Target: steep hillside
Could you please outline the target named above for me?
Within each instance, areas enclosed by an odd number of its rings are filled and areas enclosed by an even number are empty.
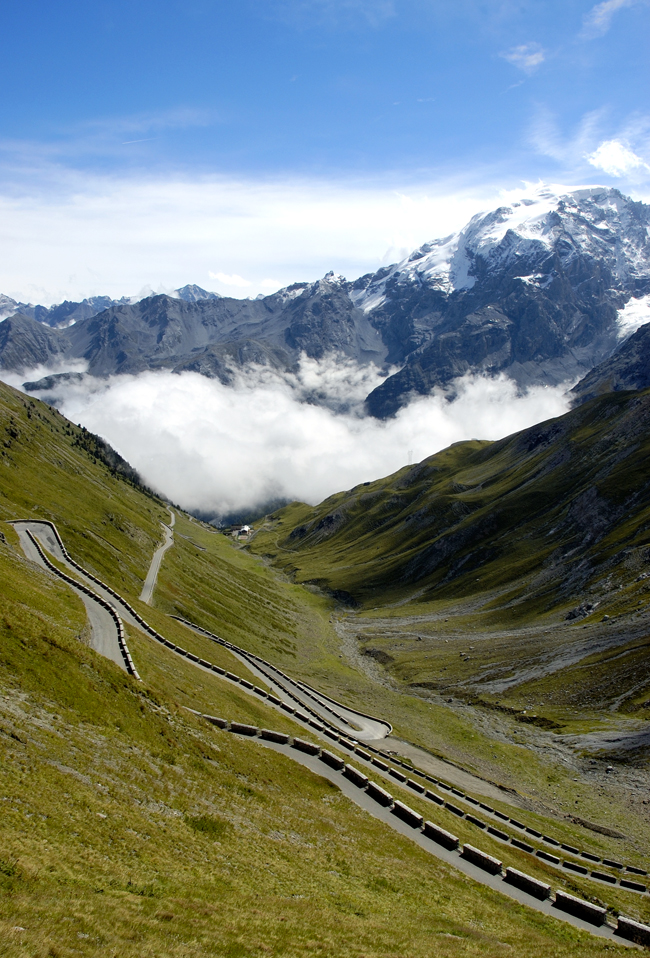
[[[35,518],[54,520],[76,557],[96,574],[129,595],[138,595],[160,533],[160,521],[169,519],[162,503],[137,484],[137,474],[102,440],[68,421],[53,408],[29,398],[0,382],[0,519]]]
[[[365,606],[405,599],[453,599],[501,589],[510,616],[524,617],[563,608],[587,595],[603,604],[619,577],[644,570],[649,539],[650,480],[647,469],[650,453],[650,392],[607,395],[566,415],[530,428],[498,442],[462,442],[393,475],[331,497],[314,509],[295,503],[271,517],[271,530],[258,534],[252,549],[274,554],[279,564],[295,573],[298,581],[315,580]]]
[[[356,808],[328,782],[281,756],[200,722],[176,705],[177,687],[187,685],[188,675],[157,669],[140,684],[87,649],[77,636],[83,628],[82,609],[65,587],[31,567],[0,542],[0,572],[6,585],[0,629],[0,775],[3,809],[0,819],[0,934],[4,956],[150,956],[345,955],[431,955],[432,941],[442,956],[499,955],[505,947],[522,957],[548,953],[564,958],[619,953],[619,948],[528,910],[440,864],[434,866],[424,851]],[[216,678],[203,680],[202,694],[222,708],[228,708]]]
[[[199,721],[184,706],[270,727],[294,729],[291,720],[212,674],[201,672],[130,627],[127,637],[143,681],[138,682],[89,648],[84,606],[64,583],[24,559],[8,519],[26,515],[54,519],[76,557],[132,598],[137,594],[159,533],[162,505],[98,458],[106,451],[52,410],[2,386],[0,420],[4,438],[0,466],[0,575],[3,603],[0,619],[0,886],[0,932],[4,953],[12,958],[108,954],[124,956],[282,955],[430,955],[462,956],[502,954],[504,946],[523,958],[543,953],[569,958],[617,953],[618,947],[527,909],[466,878],[356,807],[327,781],[282,756]],[[218,651],[163,614],[165,607],[223,626],[226,633],[244,636],[270,656],[292,656],[304,671],[309,665],[308,641],[325,650],[329,640],[319,597],[300,603],[300,588],[283,582],[209,529],[180,516],[173,562],[162,579],[158,608],[147,608],[147,618],[173,638],[232,667],[241,668],[224,648]],[[621,906],[643,920],[645,911],[621,889]],[[593,890],[563,880],[565,887],[593,897]],[[575,842],[576,827],[569,822],[560,833]],[[634,861],[646,862],[642,853],[633,849]],[[612,838],[602,846],[611,855]]]
[[[624,761],[647,754],[650,699],[650,620],[648,609],[650,566],[650,392],[613,393],[586,403],[566,415],[493,443],[463,442],[391,476],[331,497],[316,508],[296,503],[272,515],[249,548],[268,557],[296,581],[318,586],[355,613],[341,614],[340,631],[355,646],[360,658],[408,691],[439,703],[446,694],[491,709],[497,705],[518,719],[532,712],[538,726],[574,734],[570,747]],[[611,735],[599,724],[606,713]],[[572,724],[579,715],[586,722],[580,729]]]

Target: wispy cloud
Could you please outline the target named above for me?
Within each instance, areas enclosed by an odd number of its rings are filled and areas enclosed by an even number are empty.
[[[567,135],[561,131],[555,114],[546,108],[540,108],[533,121],[529,135],[530,143],[538,153],[550,157],[566,167],[575,169],[583,164],[585,155],[591,151],[602,136],[599,135],[605,116],[604,109],[591,111],[584,115],[575,129]]]
[[[159,132],[170,129],[183,129],[210,125],[216,119],[214,111],[187,107],[182,107],[173,109],[147,113],[142,113],[120,116],[97,118],[75,128],[77,130],[90,130],[109,135],[116,133],[132,133]]]
[[[647,163],[619,140],[614,139],[602,142],[597,149],[586,157],[589,163],[596,168],[601,169],[610,176],[621,177],[640,167],[650,170]]]
[[[452,177],[415,183],[393,177],[364,182],[288,176],[280,178],[145,176],[99,177],[51,165],[34,171],[25,180],[0,178],[0,290],[18,300],[47,303],[99,294],[132,295],[145,287],[174,289],[192,281],[205,286],[213,276],[250,296],[301,280],[313,282],[331,269],[352,279],[380,267],[387,248],[413,249],[424,242],[460,229],[478,209],[498,205],[498,184]]]
[[[584,39],[593,39],[605,35],[610,28],[613,17],[619,10],[636,5],[641,0],[604,0],[592,8],[586,15],[583,22],[583,27],[581,35]]]
[[[512,64],[526,73],[531,74],[545,61],[546,55],[546,51],[537,43],[529,43],[527,44],[519,45],[501,53],[500,56]]]
[[[556,115],[547,109],[539,109],[529,133],[530,145],[539,153],[553,159],[563,168],[562,177],[566,179],[567,173],[576,181],[583,181],[589,174],[590,170],[597,169],[622,181],[621,187],[636,192],[636,196],[646,198],[650,180],[650,166],[647,161],[650,156],[650,115],[634,114],[613,126],[609,112],[605,108],[585,114],[573,130],[567,132],[561,131]]]
[[[0,155],[4,156],[7,162],[22,163],[54,162],[93,156],[112,156],[123,153],[122,147],[151,141],[170,131],[206,127],[218,122],[217,111],[189,108],[180,108],[162,111],[118,116],[101,117],[84,122],[57,128],[54,135],[45,141],[9,139],[0,139]]]

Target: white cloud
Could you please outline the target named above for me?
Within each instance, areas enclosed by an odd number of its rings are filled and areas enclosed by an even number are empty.
[[[618,117],[616,126],[612,128],[611,118],[604,108],[586,113],[577,125],[568,132],[562,131],[555,115],[546,109],[538,109],[530,129],[529,138],[532,147],[541,154],[550,157],[561,165],[563,180],[573,179],[575,190],[578,178],[586,185],[595,168],[620,179],[620,188],[630,193],[636,198],[648,203],[648,194],[650,166],[643,158],[650,155],[650,115],[635,113],[625,118],[622,123]]]
[[[220,272],[214,273],[209,271],[209,278],[218,280],[222,285],[241,288],[249,287],[253,285],[251,282],[236,274],[229,275]]]
[[[586,157],[591,165],[606,172],[609,176],[621,177],[640,167],[650,168],[642,159],[617,139],[603,141],[597,149]]]
[[[298,281],[314,281],[330,270],[354,278],[380,267],[387,247],[413,249],[424,242],[462,227],[478,209],[498,205],[499,191],[495,185],[476,185],[450,178],[413,184],[395,178],[371,181],[292,178],[176,177],[101,177],[56,169],[31,170],[26,186],[14,180],[0,185],[0,291],[18,300],[45,304],[100,294],[133,295],[147,285],[153,289],[174,289],[191,282],[204,286],[215,273],[252,284],[243,288],[249,296]]]
[[[640,0],[606,0],[596,5],[588,12],[584,18],[582,35],[584,39],[592,39],[606,34],[610,27],[613,16],[621,9],[635,5]]]
[[[392,420],[382,422],[360,415],[362,398],[381,380],[376,369],[332,358],[324,363],[303,360],[297,375],[278,375],[267,369],[249,369],[232,388],[194,373],[148,372],[63,388],[61,410],[67,417],[104,436],[139,470],[146,482],[187,508],[224,512],[249,507],[278,496],[316,503],[334,492],[391,473],[412,459],[417,461],[456,441],[472,438],[495,439],[546,418],[562,414],[569,407],[563,388],[536,388],[521,398],[511,380],[467,377],[457,383],[457,399],[450,404],[439,394],[415,400]],[[315,395],[340,411],[313,403]]]
[[[529,74],[535,71],[545,60],[546,54],[543,48],[536,42],[527,44],[516,46],[507,51],[501,53],[500,56],[518,68]]]

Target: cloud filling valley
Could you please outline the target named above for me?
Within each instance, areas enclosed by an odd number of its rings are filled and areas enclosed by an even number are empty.
[[[536,387],[521,396],[510,379],[467,376],[455,383],[455,399],[450,402],[441,392],[415,399],[393,419],[382,422],[363,414],[363,398],[383,380],[378,369],[333,356],[319,362],[303,357],[296,373],[279,373],[264,366],[238,371],[231,386],[195,373],[152,372],[59,384],[55,393],[38,394],[55,403],[67,418],[104,437],[136,468],[149,486],[188,510],[216,514],[252,509],[275,499],[297,499],[314,504],[336,492],[388,474],[411,462],[416,462],[457,441],[469,439],[496,439],[568,410],[566,387]],[[21,382],[52,372],[40,368],[20,377]],[[4,377],[19,386],[17,377]]]

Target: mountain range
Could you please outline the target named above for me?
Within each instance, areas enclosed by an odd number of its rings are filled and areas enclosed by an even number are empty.
[[[17,314],[31,317],[41,323],[54,328],[66,328],[81,320],[87,319],[111,307],[138,302],[142,297],[125,297],[115,300],[108,296],[102,295],[87,298],[79,302],[67,301],[48,307],[19,302],[4,294],[0,294],[0,321],[6,318]],[[204,290],[195,284],[189,284],[174,291],[175,296],[188,302],[220,298],[220,294]]]
[[[0,325],[0,368],[17,372],[40,365],[52,367],[83,360],[89,374],[100,377],[156,369],[197,372],[230,383],[236,370],[253,363],[292,370],[302,355],[319,360],[329,353],[340,353],[361,364],[373,363],[384,370],[385,380],[366,397],[366,411],[378,418],[390,417],[415,396],[441,389],[453,396],[453,381],[466,374],[506,375],[522,387],[576,382],[602,362],[610,359],[633,331],[650,319],[650,207],[609,188],[594,187],[557,195],[543,188],[523,200],[474,216],[461,232],[425,244],[399,263],[350,281],[331,272],[315,283],[296,283],[271,295],[252,300],[221,297],[195,286],[138,300],[105,301],[104,296],[45,309],[20,305]]]

